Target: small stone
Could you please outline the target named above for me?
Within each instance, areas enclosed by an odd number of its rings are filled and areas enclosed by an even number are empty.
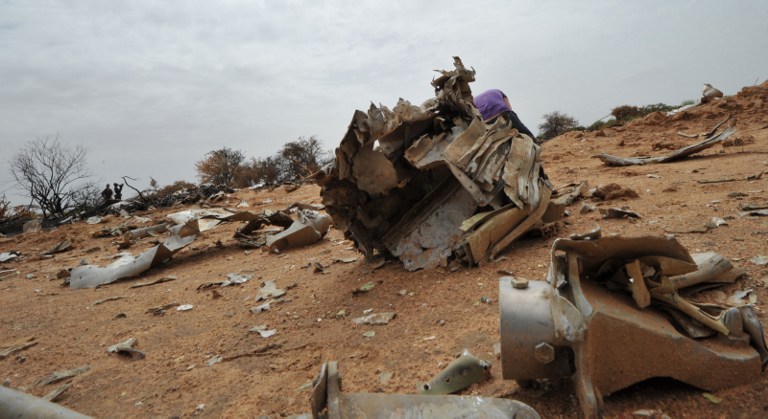
[[[371,338],[375,336],[375,332],[373,331],[367,331],[363,333],[363,336],[367,338]]]
[[[512,277],[511,281],[513,288],[518,289],[524,289],[528,288],[529,284],[528,280],[524,278],[520,278]]]

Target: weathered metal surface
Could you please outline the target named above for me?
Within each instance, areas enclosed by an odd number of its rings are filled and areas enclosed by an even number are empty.
[[[60,419],[84,419],[89,417],[52,402],[18,391],[0,385],[0,417],[4,418],[33,419],[51,419],[55,418]]]
[[[469,351],[465,349],[462,354],[428,382],[420,384],[417,389],[421,395],[429,395],[448,394],[456,392],[468,387],[472,384],[484,381],[490,377],[490,363],[482,360],[472,355]]]
[[[455,258],[470,264],[482,262],[499,253],[518,237],[539,223],[546,208],[551,187],[541,168],[540,148],[527,137],[519,134],[504,118],[486,126],[474,105],[469,83],[474,81],[474,70],[468,70],[456,56],[453,71],[444,71],[432,82],[436,97],[417,107],[401,99],[391,111],[387,107],[371,105],[367,112],[355,111],[347,132],[336,151],[336,160],[317,175],[323,201],[337,228],[342,229],[369,258],[378,253],[399,258],[409,270],[433,268]],[[484,216],[475,217],[481,208]]]
[[[504,378],[522,380],[572,376],[584,417],[598,416],[602,397],[651,377],[670,377],[706,390],[717,390],[761,379],[761,366],[768,356],[762,329],[752,306],[724,307],[691,303],[680,296],[672,278],[685,278],[685,285],[731,280],[735,275],[719,255],[709,254],[691,256],[674,239],[651,237],[634,238],[607,237],[590,241],[556,240],[552,249],[552,262],[547,281],[531,281],[526,289],[515,288],[513,277],[500,278],[500,319],[502,371]],[[662,311],[654,309],[661,301],[665,310],[674,310],[675,325]],[[624,286],[626,291],[619,293],[602,286],[602,282],[611,282],[613,288]],[[715,334],[708,339],[693,339]]]
[[[539,415],[533,408],[516,400],[467,396],[448,395],[444,396],[393,394],[343,393],[341,389],[341,379],[336,361],[324,363],[319,376],[314,381],[311,399],[312,417],[321,419],[368,418],[382,418],[440,419],[453,417],[539,419]]]

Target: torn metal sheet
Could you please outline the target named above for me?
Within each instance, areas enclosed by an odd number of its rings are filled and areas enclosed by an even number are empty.
[[[445,396],[367,393],[344,393],[341,388],[342,382],[336,360],[323,364],[319,377],[314,378],[311,399],[312,418],[321,419],[366,418],[386,418],[439,419],[452,417],[538,419],[539,415],[533,408],[517,400],[471,396],[443,395]]]
[[[65,407],[44,399],[3,386],[0,386],[0,417],[7,418],[49,418],[72,419],[85,419],[90,417],[79,413]]]
[[[125,341],[108,347],[107,350],[108,353],[115,353],[128,356],[133,359],[142,359],[146,356],[144,352],[138,349],[133,347],[137,341],[136,338],[130,338]]]
[[[19,253],[17,252],[12,251],[10,252],[4,252],[0,253],[0,263],[6,262],[14,259],[18,257]]]
[[[392,110],[382,106],[371,105],[367,112],[356,111],[346,133],[337,149],[335,161],[317,175],[324,204],[334,223],[370,259],[379,255],[398,257],[408,270],[426,269],[447,265],[450,258],[473,264],[489,260],[525,232],[536,227],[548,205],[551,187],[541,167],[540,148],[529,138],[520,134],[503,117],[486,126],[474,105],[469,83],[474,81],[474,71],[466,69],[460,59],[456,56],[453,71],[444,71],[433,82],[436,97],[417,107],[402,99]]]
[[[326,214],[311,210],[298,210],[298,219],[288,228],[282,232],[271,236],[267,236],[266,241],[266,245],[272,252],[278,252],[293,247],[302,246],[314,243],[318,241],[324,237],[332,223],[331,217]]]
[[[633,238],[605,237],[590,241],[556,240],[552,248],[552,258],[547,281],[529,281],[527,288],[515,287],[511,277],[502,277],[500,281],[501,357],[504,378],[522,380],[571,376],[573,380],[584,417],[600,417],[601,397],[652,377],[670,377],[706,390],[717,390],[758,380],[768,355],[762,328],[753,307],[746,305],[734,307],[690,303],[677,292],[706,282],[732,281],[740,274],[726,259],[715,253],[690,255],[674,238],[646,237]],[[669,317],[662,313],[673,309],[674,315]]]
[[[41,253],[41,255],[50,255],[63,252],[68,250],[72,247],[72,242],[68,239],[58,243],[51,248],[46,251]]]
[[[50,392],[44,396],[43,395],[42,399],[47,401],[54,402],[67,390],[68,390],[71,385],[72,384],[66,383],[65,383]]]
[[[268,280],[262,284],[259,295],[258,294],[255,298],[256,301],[265,301],[271,299],[282,297],[286,294],[286,291],[277,287],[274,281]]]
[[[89,365],[84,365],[68,370],[56,371],[52,373],[48,376],[42,379],[36,383],[37,386],[41,386],[51,384],[69,378],[74,377],[80,374],[88,371],[92,367]]]
[[[734,127],[728,127],[718,134],[713,136],[711,135],[706,139],[698,143],[687,146],[677,150],[670,154],[665,156],[653,157],[619,157],[606,154],[600,154],[592,156],[599,159],[605,164],[611,166],[618,166],[641,165],[652,163],[664,163],[676,161],[702,151],[724,141],[736,131]]]
[[[479,359],[472,355],[469,351],[465,349],[460,356],[450,363],[447,367],[428,382],[419,384],[417,389],[421,395],[437,395],[454,393],[470,386],[470,385],[484,381],[490,378],[490,363]]]

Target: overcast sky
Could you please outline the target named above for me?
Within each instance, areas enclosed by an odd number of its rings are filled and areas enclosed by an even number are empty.
[[[674,104],[701,97],[702,83],[709,82],[729,95],[768,77],[768,0],[638,1],[589,1],[523,0],[426,2],[409,0],[367,1],[278,0],[206,1],[0,0],[0,191],[18,203],[23,202],[11,178],[9,160],[28,140],[57,135],[67,146],[83,145],[88,151],[88,166],[99,183],[119,181],[122,175],[143,179],[136,184],[145,188],[151,175],[162,185],[178,180],[198,181],[193,165],[208,152],[227,146],[253,157],[273,156],[287,141],[316,135],[328,150],[339,144],[355,109],[366,109],[372,101],[392,107],[400,96],[418,104],[434,95],[430,83],[437,69],[451,69],[454,54],[477,71],[474,93],[495,87],[505,91],[523,122],[536,133],[545,113],[563,111],[587,126],[619,105]]]

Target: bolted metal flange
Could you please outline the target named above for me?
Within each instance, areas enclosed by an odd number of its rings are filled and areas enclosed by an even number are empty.
[[[553,346],[546,342],[541,342],[535,346],[534,351],[534,355],[536,360],[543,364],[547,364],[552,362],[555,358],[555,351]]]

